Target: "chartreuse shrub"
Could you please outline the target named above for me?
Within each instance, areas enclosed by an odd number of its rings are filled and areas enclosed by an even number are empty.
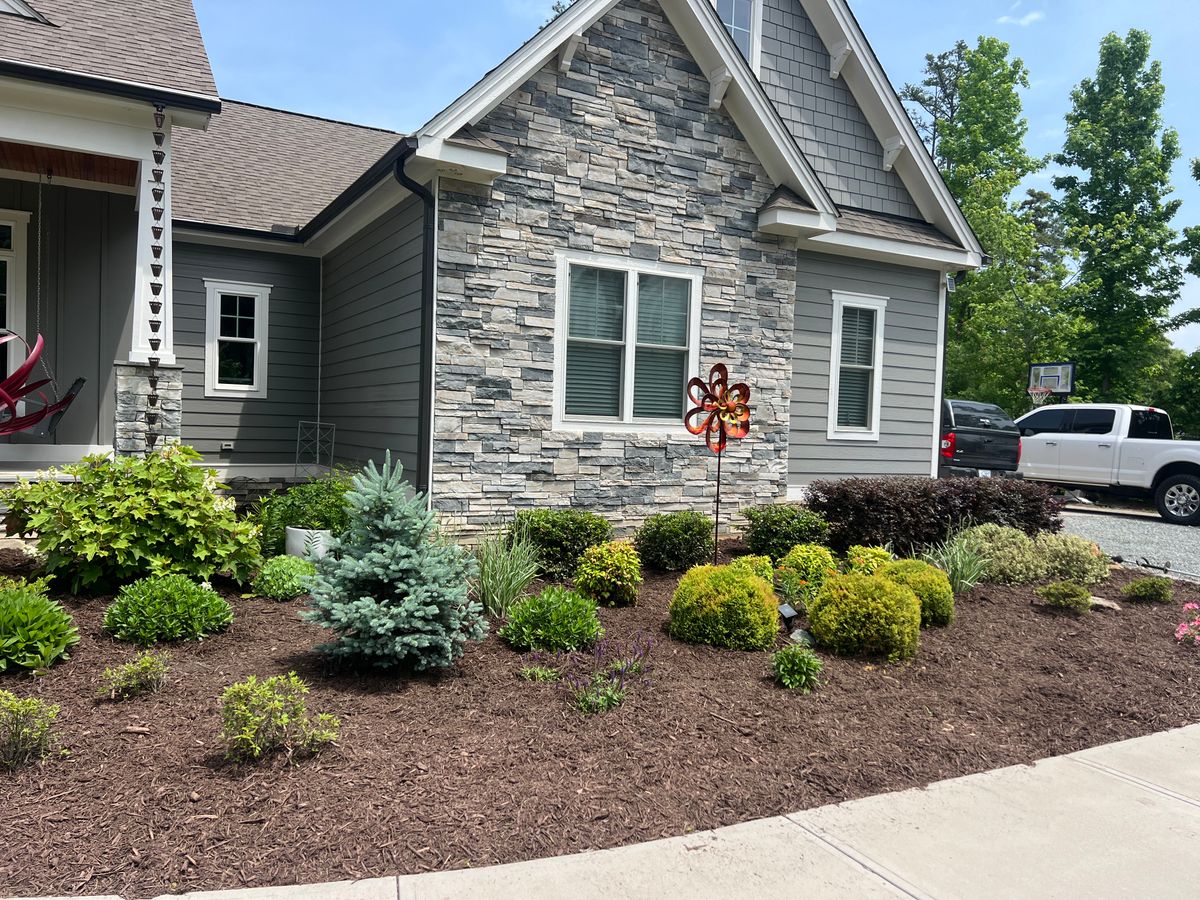
[[[712,558],[714,551],[714,523],[710,517],[695,511],[679,511],[652,515],[645,520],[635,537],[635,544],[644,564],[651,569],[666,572],[685,571]]]
[[[232,498],[217,496],[216,472],[193,465],[201,456],[190,447],[170,446],[145,458],[93,456],[62,470],[74,479],[61,482],[50,478],[19,482],[4,497],[10,511],[6,520],[10,533],[37,534],[37,547],[45,556],[45,572],[70,576],[73,590],[111,588],[143,576],[175,573],[202,580],[221,572],[243,582],[259,567],[258,526],[237,518]]]
[[[928,548],[922,558],[927,562],[945,572],[955,594],[963,594],[973,589],[983,578],[990,563],[976,543],[960,534],[955,534],[943,541]]]
[[[424,495],[410,491],[398,462],[393,464],[389,451],[381,468],[371,462],[354,478],[346,499],[350,512],[347,531],[331,540],[330,552],[317,562],[317,573],[310,581],[311,608],[304,618],[333,632],[334,640],[318,648],[337,659],[379,667],[407,667],[417,671],[451,665],[462,656],[469,641],[483,639],[487,626],[480,604],[469,597],[469,582],[476,572],[472,555],[440,534],[437,520]]]
[[[276,556],[284,553],[287,527],[314,530],[328,530],[335,535],[340,534],[348,526],[349,514],[345,499],[351,485],[350,473],[336,471],[316,479],[292,486],[285,491],[267,496],[260,500],[252,518],[261,526],[260,543],[263,556]]]
[[[1091,608],[1091,591],[1085,586],[1070,582],[1056,582],[1037,589],[1035,593],[1048,605],[1077,613],[1089,612]]]
[[[541,574],[549,580],[566,581],[574,576],[577,565],[585,550],[610,540],[612,536],[612,526],[601,517],[588,511],[574,508],[519,510],[510,528],[510,535],[513,539],[522,538],[530,541],[537,547]]]
[[[198,640],[226,629],[233,622],[233,611],[227,600],[215,591],[182,575],[166,575],[141,579],[123,587],[104,613],[103,628],[119,640],[145,645],[163,641]]]
[[[1150,576],[1136,579],[1128,584],[1124,589],[1122,593],[1127,600],[1138,602],[1148,602],[1167,603],[1173,599],[1174,591],[1173,584],[1170,578],[1159,576]]]
[[[500,618],[506,617],[511,607],[538,575],[539,567],[539,552],[537,546],[522,533],[510,535],[503,531],[495,531],[484,536],[473,549],[478,573],[472,583],[472,594],[488,614]]]
[[[752,554],[769,556],[777,564],[796,544],[826,544],[829,534],[828,524],[822,516],[806,508],[789,504],[770,504],[745,509],[743,513],[748,522],[745,531],[745,543]]]
[[[0,578],[0,673],[12,666],[38,671],[47,668],[56,661],[67,656],[69,649],[80,641],[79,634],[70,616],[61,605],[46,596],[47,584],[45,580],[25,582],[18,579]]]
[[[254,675],[225,689],[222,695],[222,725],[220,735],[227,747],[227,757],[240,760],[256,760],[271,753],[283,751],[288,755],[316,753],[338,739],[340,723],[336,717],[323,713],[310,717],[305,698],[309,691],[308,687],[293,671],[286,675],[274,676],[261,681]]]
[[[283,601],[292,599],[306,592],[309,579],[316,573],[316,566],[312,561],[289,555],[280,555],[267,560],[252,582],[251,586],[254,593],[259,596],[270,599]]]
[[[829,578],[808,605],[808,618],[812,632],[818,643],[841,655],[870,654],[886,655],[893,661],[909,657],[916,653],[920,637],[921,607],[916,594],[909,588],[877,575],[847,574]]]
[[[1048,577],[1089,585],[1098,583],[1110,577],[1109,559],[1094,542],[1075,535],[1043,533],[1034,538],[1034,551],[1041,556],[1045,563]]]
[[[728,565],[732,568],[743,571],[761,578],[770,583],[774,580],[774,569],[771,558],[765,555],[745,555],[734,558]]]
[[[0,690],[0,767],[13,770],[29,762],[42,758],[49,752],[53,726],[61,709],[36,698],[21,699],[9,691]]]
[[[638,589],[642,582],[641,562],[638,552],[633,545],[625,541],[611,541],[587,549],[581,557],[574,580],[575,588],[582,594],[598,603],[614,606],[627,606],[637,604]]]
[[[778,603],[770,582],[734,566],[699,566],[688,571],[679,582],[669,607],[669,633],[680,640],[737,650],[765,650],[773,645],[779,630]]]
[[[921,627],[949,626],[954,620],[954,593],[946,573],[921,560],[905,559],[889,563],[879,572],[886,578],[909,588],[916,594],[921,606]]]
[[[122,701],[157,692],[164,686],[169,669],[170,654],[164,651],[160,652],[152,651],[143,652],[133,660],[118,667],[107,667],[102,674],[102,684],[98,697],[115,701]]]
[[[883,547],[872,547],[855,545],[848,548],[843,565],[844,572],[851,574],[857,574],[870,575],[875,574],[893,561],[893,554],[887,549]]]
[[[819,685],[818,677],[823,667],[821,660],[808,648],[798,645],[790,645],[774,653],[772,659],[772,671],[777,682],[789,689],[809,693]]]
[[[991,524],[985,524],[962,531],[960,537],[987,559],[984,579],[990,582],[1004,584],[1025,584],[1045,579],[1049,574],[1049,566],[1045,557],[1038,551],[1033,539],[1018,529]]]
[[[826,547],[816,544],[799,544],[791,549],[780,562],[776,572],[776,581],[782,597],[790,603],[803,608],[829,577],[837,574],[838,568],[833,555]]]
[[[604,631],[599,619],[596,602],[575,591],[553,586],[536,595],[518,601],[511,609],[508,620],[499,633],[515,650],[566,651],[590,647],[603,636]]]

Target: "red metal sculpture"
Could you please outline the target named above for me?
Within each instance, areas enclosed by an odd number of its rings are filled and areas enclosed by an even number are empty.
[[[49,418],[46,433],[52,434],[62,416],[73,402],[85,383],[85,379],[77,379],[64,397],[52,402],[39,389],[52,382],[49,377],[29,384],[25,382],[39,362],[44,346],[43,336],[38,335],[32,349],[20,335],[10,333],[0,336],[0,347],[14,340],[20,340],[28,351],[27,359],[10,375],[0,382],[0,436],[9,435],[30,429]],[[22,415],[16,404],[35,392],[42,403],[40,408]]]
[[[691,379],[687,386],[687,397],[692,406],[684,417],[685,428],[693,435],[705,434],[708,448],[717,456],[717,484],[715,510],[714,561],[716,565],[718,551],[722,455],[729,439],[742,439],[749,434],[751,412],[749,404],[750,390],[744,382],[730,385],[727,367],[723,364],[716,364],[711,369],[708,382],[698,377]]]

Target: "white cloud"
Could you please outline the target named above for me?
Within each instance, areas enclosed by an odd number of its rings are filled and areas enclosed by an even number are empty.
[[[1041,11],[1032,11],[1019,18],[1009,15],[1002,16],[996,20],[997,24],[1006,25],[1015,25],[1019,27],[1027,27],[1045,18],[1045,13]]]

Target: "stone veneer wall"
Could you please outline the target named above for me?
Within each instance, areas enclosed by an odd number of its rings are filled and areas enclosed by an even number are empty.
[[[147,450],[147,415],[158,416],[154,429],[160,436],[154,449],[162,449],[163,445],[180,442],[182,417],[182,366],[159,365],[155,372],[156,381],[152,384],[150,368],[146,365],[118,362],[114,364],[116,400],[114,449],[118,455],[143,455]]]
[[[753,425],[749,439],[732,444],[724,464],[724,500],[732,507],[783,499],[786,487],[796,255],[787,242],[757,232],[757,211],[775,187],[724,110],[708,110],[708,83],[657,5],[632,0],[621,4],[585,34],[569,73],[560,73],[554,60],[480,123],[479,128],[510,151],[509,173],[490,187],[441,180],[435,415],[432,492],[434,505],[449,520],[467,528],[507,518],[515,508],[576,505],[604,514],[618,525],[630,526],[652,512],[688,508],[711,511],[716,462],[699,438],[594,432],[552,432],[556,251],[581,250],[704,267],[701,368],[722,362],[752,389]]]

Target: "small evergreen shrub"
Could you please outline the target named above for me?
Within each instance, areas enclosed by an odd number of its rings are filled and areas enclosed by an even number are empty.
[[[828,524],[822,516],[807,508],[790,504],[770,504],[744,509],[743,513],[748,522],[745,531],[745,543],[752,554],[770,556],[773,562],[778,563],[791,548],[799,544],[827,544],[829,533]]]
[[[123,587],[104,613],[103,628],[119,640],[145,645],[163,641],[198,640],[226,629],[233,621],[232,607],[220,594],[208,587],[196,583],[184,575],[167,575],[145,578]]]
[[[829,578],[809,604],[808,615],[811,630],[818,643],[841,655],[872,654],[886,655],[894,661],[915,655],[919,643],[921,614],[920,602],[911,589],[878,575],[848,574]]]
[[[991,524],[986,524],[962,531],[960,537],[987,559],[984,580],[1001,584],[1024,584],[1043,580],[1049,576],[1049,566],[1044,556],[1039,553],[1033,539],[1018,529]]]
[[[398,462],[393,464],[389,451],[381,469],[371,462],[354,478],[346,499],[350,512],[346,532],[332,539],[328,554],[317,562],[317,573],[309,583],[310,607],[304,618],[333,632],[334,639],[318,648],[335,659],[385,668],[405,667],[418,671],[451,665],[463,655],[468,642],[483,639],[487,626],[480,604],[469,597],[470,579],[476,574],[472,555],[439,534],[436,515],[423,494],[411,493]]]
[[[576,589],[585,596],[599,603],[611,606],[627,606],[636,604],[638,597],[638,589],[642,582],[641,561],[638,552],[633,545],[625,541],[611,541],[587,549],[580,560],[574,580]]]
[[[988,559],[974,542],[959,533],[925,550],[922,559],[946,573],[953,591],[957,595],[969,592],[983,579],[989,564]]]
[[[1041,533],[1034,538],[1035,553],[1039,553],[1046,565],[1047,577],[1088,585],[1098,583],[1110,577],[1109,559],[1094,542],[1075,535]]]
[[[892,562],[883,568],[880,574],[892,581],[910,588],[917,595],[921,608],[921,628],[950,626],[954,618],[954,593],[946,573],[921,560],[907,559]]]
[[[1147,602],[1166,603],[1172,601],[1174,594],[1173,584],[1170,578],[1160,576],[1140,577],[1129,583],[1124,589],[1122,593],[1126,600],[1137,602]]]
[[[73,590],[112,588],[143,576],[176,573],[202,581],[220,572],[244,582],[260,565],[258,526],[238,519],[232,498],[218,496],[216,472],[193,465],[201,456],[190,447],[170,446],[143,458],[94,456],[62,469],[74,479],[62,482],[51,479],[18,482],[3,498],[9,508],[6,524],[10,533],[37,534],[37,547],[46,556],[45,572],[70,576]]]
[[[873,547],[854,545],[847,550],[843,568],[844,572],[851,574],[874,575],[892,562],[894,558],[890,550],[882,547]]]
[[[335,536],[345,531],[349,523],[349,512],[345,498],[351,487],[350,473],[336,471],[319,478],[290,487],[285,491],[261,498],[251,518],[261,527],[260,539],[261,551],[264,556],[272,557],[284,554],[287,527],[312,530],[328,530]]]
[[[280,555],[267,560],[253,581],[251,586],[254,593],[260,597],[282,601],[290,600],[305,593],[308,582],[316,572],[316,565],[309,560],[287,555]]]
[[[635,544],[644,564],[651,569],[666,572],[684,571],[713,558],[714,548],[714,524],[711,518],[699,512],[689,510],[667,513],[654,514],[647,518],[635,535]]]
[[[1078,613],[1085,613],[1091,610],[1091,591],[1086,587],[1077,583],[1065,582],[1056,582],[1037,589],[1036,593],[1048,605]]]
[[[732,568],[761,578],[770,583],[774,580],[774,568],[770,557],[765,555],[745,555],[734,558],[728,565]]]
[[[9,691],[0,690],[0,767],[13,770],[32,761],[41,759],[49,753],[53,727],[61,708],[35,698],[21,699]]]
[[[765,650],[773,645],[779,630],[778,601],[770,584],[761,578],[731,566],[699,566],[688,571],[679,582],[669,607],[669,633],[680,640],[737,650]]]
[[[274,676],[261,681],[254,675],[225,689],[222,695],[222,725],[220,735],[227,748],[227,757],[239,760],[255,760],[272,753],[283,751],[290,757],[298,753],[315,754],[337,740],[341,724],[336,717],[323,713],[310,717],[305,698],[309,691],[308,687],[293,671],[286,675]]]
[[[793,605],[803,609],[828,578],[838,573],[838,567],[833,555],[826,547],[815,544],[799,544],[791,549],[782,559],[776,572],[776,578],[781,596]]]
[[[791,645],[774,653],[772,659],[772,671],[777,682],[789,689],[809,693],[819,685],[818,677],[823,667],[822,662],[809,648],[797,645]]]
[[[535,596],[520,599],[512,608],[508,620],[499,633],[510,645],[519,650],[566,651],[590,647],[603,636],[604,630],[599,619],[596,602],[574,591],[552,585]]]
[[[0,578],[0,673],[11,666],[37,671],[46,669],[56,661],[68,656],[68,652],[79,640],[79,633],[71,617],[60,604],[48,598],[46,580],[25,582],[18,579]]]
[[[477,574],[472,583],[472,595],[488,614],[498,618],[506,617],[512,605],[536,578],[539,570],[539,556],[537,546],[521,533],[510,537],[506,532],[494,532],[484,536],[474,548]]]
[[[573,508],[519,510],[510,529],[510,536],[514,538],[521,536],[530,541],[537,547],[541,574],[550,581],[565,581],[571,579],[585,550],[610,540],[612,536],[612,526],[600,516],[585,510]]]
[[[164,686],[169,669],[170,655],[166,652],[145,651],[130,662],[117,667],[107,667],[102,674],[102,686],[98,697],[115,701],[122,701],[157,692]]]

